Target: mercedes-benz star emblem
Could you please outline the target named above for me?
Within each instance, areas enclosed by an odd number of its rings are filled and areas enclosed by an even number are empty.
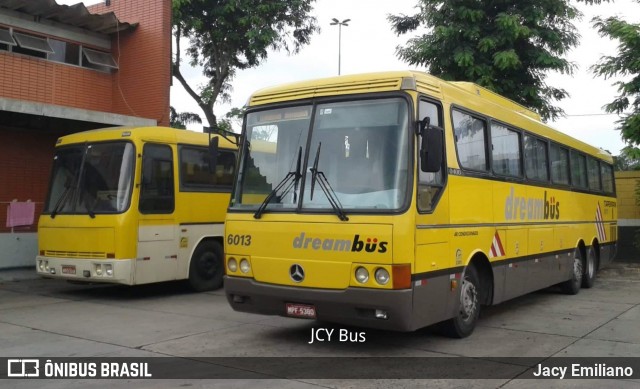
[[[305,276],[304,271],[304,270],[301,265],[297,264],[293,264],[289,270],[290,276],[293,281],[298,283],[303,281]]]

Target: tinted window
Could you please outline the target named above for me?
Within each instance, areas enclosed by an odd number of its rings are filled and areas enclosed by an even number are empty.
[[[442,167],[438,172],[423,172],[418,166],[419,178],[417,200],[418,209],[422,211],[430,211],[432,210],[439,193],[442,189],[444,179]],[[441,118],[441,108],[434,103],[426,101],[420,101],[419,106],[419,119],[429,116],[431,124],[442,127]],[[418,139],[418,146],[422,141],[421,136]]]
[[[571,179],[572,185],[577,187],[587,189],[587,178],[586,157],[577,152],[573,151],[571,153]]]
[[[552,182],[562,184],[569,184],[569,153],[568,149],[561,147],[555,143],[551,143],[550,148],[551,174]]]
[[[546,142],[526,134],[524,140],[524,148],[525,170],[528,178],[541,181],[548,181],[548,175],[547,164],[548,158]]]
[[[476,170],[486,171],[488,168],[486,154],[486,125],[485,121],[465,113],[454,110],[452,115],[458,156],[461,167]]]
[[[494,172],[501,175],[514,176],[521,176],[520,145],[520,134],[500,124],[491,123],[491,131],[493,155],[493,166]]]
[[[601,190],[600,174],[599,165],[597,160],[589,157],[587,159],[588,177],[589,189],[596,190]]]
[[[221,150],[220,148],[216,163],[215,170],[211,173],[209,164],[210,158],[208,149],[203,147],[189,147],[185,146],[180,149],[180,165],[181,183],[185,188],[204,189],[223,186],[230,190],[232,183],[235,170],[235,156],[234,152]]]
[[[142,182],[139,209],[142,213],[172,213],[174,209],[174,181],[172,151],[170,147],[165,145],[147,144],[143,148]]]
[[[601,170],[602,183],[603,191],[606,193],[614,193],[613,178],[613,170],[611,166],[601,162],[600,164]]]

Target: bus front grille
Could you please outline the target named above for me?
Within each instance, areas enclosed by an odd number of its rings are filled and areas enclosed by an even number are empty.
[[[107,254],[104,252],[85,252],[67,251],[63,251],[45,250],[45,255],[52,257],[75,258],[87,258],[98,259],[107,258]]]

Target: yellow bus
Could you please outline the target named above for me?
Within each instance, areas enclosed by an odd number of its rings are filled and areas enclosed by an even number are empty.
[[[446,334],[465,338],[474,330],[481,306],[495,304],[555,284],[571,295],[592,286],[598,269],[612,259],[617,245],[616,202],[611,155],[546,126],[534,112],[472,83],[447,82],[421,72],[406,71],[346,76],[297,83],[260,90],[250,97],[244,123],[238,171],[225,224],[225,294],[236,311],[307,318],[366,327],[410,331],[437,323]],[[275,153],[269,161],[253,157],[253,141],[270,142]]]
[[[200,291],[218,288],[222,285],[223,267],[223,224],[235,172],[237,149],[231,142],[218,137],[219,149],[215,165],[211,164],[208,134],[162,127],[144,127],[136,128],[116,127],[83,132],[61,137],[57,141],[48,195],[39,222],[38,240],[39,254],[36,259],[37,272],[44,276],[79,281],[133,285],[173,280],[188,279],[191,286]]]

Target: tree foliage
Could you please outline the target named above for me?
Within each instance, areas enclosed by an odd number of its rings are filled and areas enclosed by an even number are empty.
[[[188,112],[184,112],[178,113],[174,107],[170,105],[170,127],[178,129],[186,129],[186,124],[199,123],[203,123],[199,115],[195,113]]]
[[[176,54],[173,60],[173,74],[203,111],[210,126],[215,128],[218,124],[213,109],[215,103],[219,100],[226,101],[230,99],[231,83],[236,71],[258,66],[267,56],[269,49],[279,50],[283,49],[290,53],[296,53],[303,46],[309,43],[312,34],[318,30],[316,19],[309,15],[314,0],[173,0],[173,32],[176,38]],[[189,45],[186,51],[190,66],[201,66],[207,81],[195,88],[187,83],[181,71],[182,60],[180,50],[180,40],[184,37],[189,39]]]
[[[446,80],[470,81],[492,90],[536,111],[545,119],[553,119],[565,114],[562,109],[551,104],[553,100],[558,101],[567,97],[568,93],[563,89],[547,84],[545,80],[549,71],[557,71],[571,76],[576,66],[562,57],[572,48],[578,44],[579,36],[572,22],[582,14],[567,0],[531,0],[525,1],[489,0],[485,1],[469,0],[419,0],[418,11],[415,15],[394,15],[387,17],[398,35],[406,34],[422,27],[428,28],[425,33],[410,39],[405,46],[397,48],[397,56],[413,65],[427,66],[430,73]],[[580,0],[588,4],[598,4],[605,0]]]
[[[614,169],[618,171],[640,170],[640,149],[636,148],[632,146],[627,146],[621,150],[621,153],[617,156],[613,156],[614,164]]]
[[[629,146],[626,148],[627,154],[631,153],[636,158],[640,157],[640,152],[637,148],[640,144],[640,24],[629,23],[615,17],[604,18],[593,18],[594,26],[601,36],[617,40],[619,42],[616,56],[605,56],[595,65],[591,69],[596,75],[608,78],[621,75],[625,81],[615,81],[619,95],[610,103],[603,107],[607,112],[619,114],[621,118],[616,123],[623,139]],[[640,11],[640,6],[636,11]]]

